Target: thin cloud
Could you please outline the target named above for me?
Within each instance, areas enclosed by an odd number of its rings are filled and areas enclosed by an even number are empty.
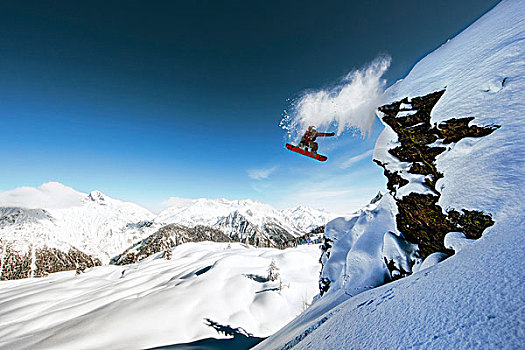
[[[259,193],[265,193],[271,187],[270,183],[262,182],[256,182],[258,183],[253,183],[251,187],[252,187],[253,190]]]
[[[352,165],[372,155],[374,151],[373,149],[372,149],[356,156],[350,158],[344,162],[340,165],[340,168],[345,169],[349,168]]]
[[[47,182],[38,187],[32,187],[26,186],[3,192],[0,193],[0,206],[7,206],[31,208],[37,208],[52,209],[65,208],[82,205],[82,200],[86,195],[76,191],[72,188],[57,182]]]
[[[276,171],[278,167],[274,165],[274,167],[269,168],[251,169],[247,170],[248,176],[252,179],[256,180],[260,180],[267,179],[272,173]]]

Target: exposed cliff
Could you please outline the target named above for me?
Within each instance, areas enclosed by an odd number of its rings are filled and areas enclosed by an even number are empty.
[[[370,287],[411,275],[430,254],[439,253],[441,261],[455,252],[445,245],[445,236],[451,232],[460,232],[468,239],[479,239],[486,228],[495,224],[490,213],[470,208],[442,208],[439,203],[441,194],[436,182],[447,176],[436,163],[437,156],[452,149],[457,142],[465,138],[477,138],[489,135],[497,129],[496,125],[481,126],[470,124],[475,118],[451,118],[438,123],[432,123],[431,114],[434,107],[446,91],[442,90],[419,97],[408,98],[380,107],[379,111],[395,142],[388,143],[374,161],[384,169],[389,195],[375,197],[368,206],[354,215],[329,222],[322,246],[321,262],[323,266],[319,282],[321,296],[334,286],[338,289],[343,287],[353,294]]]
[[[397,205],[396,225],[403,238],[409,242],[418,245],[418,255],[423,259],[436,252],[442,252],[450,255],[454,252],[444,246],[444,238],[448,232],[463,232],[468,239],[479,239],[484,230],[494,223],[490,214],[478,210],[458,209],[449,209],[445,211],[438,203],[441,193],[436,187],[437,180],[446,176],[437,166],[436,157],[447,150],[446,145],[450,145],[468,137],[484,137],[495,131],[500,126],[492,125],[484,126],[470,125],[476,118],[453,118],[437,123],[431,123],[431,111],[446,91],[442,90],[424,96],[406,99],[378,108],[383,114],[382,120],[396,133],[398,145],[388,150],[391,155],[398,159],[398,163],[390,167],[376,159],[376,163],[383,167],[388,181],[387,186]],[[430,191],[425,191],[418,188],[413,192],[406,188],[412,183],[421,184]],[[394,262],[389,262],[391,271],[396,270]],[[394,170],[403,167],[403,172]]]

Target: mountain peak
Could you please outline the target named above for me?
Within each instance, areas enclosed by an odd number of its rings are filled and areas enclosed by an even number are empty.
[[[89,192],[88,198],[92,201],[98,202],[102,202],[105,201],[105,197],[106,198],[104,194],[97,190],[96,190]]]

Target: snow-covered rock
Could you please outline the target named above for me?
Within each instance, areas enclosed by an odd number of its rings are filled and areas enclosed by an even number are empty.
[[[424,270],[431,267],[448,258],[449,257],[446,253],[437,252],[428,256],[421,264],[417,265],[414,266],[413,271],[416,272]]]
[[[473,243],[476,240],[466,238],[463,232],[450,232],[445,236],[444,243],[447,248],[456,251],[454,252],[458,252],[461,250],[465,247]]]
[[[388,232],[396,232],[395,223],[395,204],[391,197],[384,196],[380,199],[375,199],[368,206],[348,217],[342,217],[334,219],[327,224],[324,237],[323,254],[321,260],[323,267],[320,279],[321,294],[331,291],[342,289],[352,295],[382,284],[389,280],[389,276],[383,253],[384,237]]]

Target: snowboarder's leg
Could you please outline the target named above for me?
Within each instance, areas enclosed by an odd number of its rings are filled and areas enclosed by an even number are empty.
[[[314,153],[317,153],[318,147],[318,143],[313,141],[311,141],[310,144],[311,151]]]

